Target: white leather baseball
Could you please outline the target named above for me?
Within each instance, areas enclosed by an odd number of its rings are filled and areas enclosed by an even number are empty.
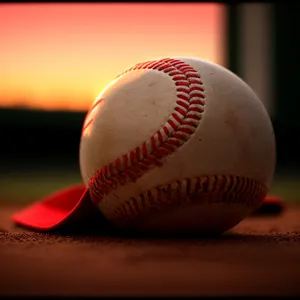
[[[255,210],[261,204],[269,189],[274,173],[276,156],[274,132],[269,117],[262,103],[248,85],[230,71],[218,65],[201,59],[186,57],[178,57],[155,60],[135,65],[120,75],[103,90],[86,116],[80,144],[80,165],[83,182],[89,187],[92,200],[107,218],[119,227],[140,231],[155,232],[224,232],[237,224]]]

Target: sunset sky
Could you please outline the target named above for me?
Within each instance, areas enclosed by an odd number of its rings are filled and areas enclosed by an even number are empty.
[[[50,109],[60,109],[87,110],[101,90],[123,70],[136,63],[166,56],[195,56],[219,63],[224,65],[225,37],[225,13],[223,5],[211,3],[177,4],[150,3],[132,4],[103,3],[85,4],[0,4],[0,106],[26,106]]]

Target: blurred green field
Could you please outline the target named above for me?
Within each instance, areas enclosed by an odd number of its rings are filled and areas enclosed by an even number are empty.
[[[81,177],[79,171],[46,171],[24,172],[19,173],[15,172],[8,172],[0,174],[0,204],[26,204],[37,200],[45,196],[58,190],[69,186],[69,185],[81,183]],[[288,202],[300,202],[300,175],[290,174],[283,173],[285,174],[277,174],[274,179],[270,194],[281,196]]]
[[[79,172],[69,171],[48,171],[50,172],[42,171],[37,171],[33,172],[24,172],[18,173],[14,172],[12,173],[0,174],[0,203],[15,204],[25,204],[37,200],[42,197],[49,195],[49,194],[73,184],[77,184],[82,182],[81,177]]]

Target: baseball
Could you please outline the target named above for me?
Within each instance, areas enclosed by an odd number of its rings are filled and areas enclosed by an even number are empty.
[[[221,233],[230,229],[258,208],[269,190],[275,167],[276,154],[274,133],[271,122],[262,102],[245,82],[224,67],[201,59],[189,57],[174,57],[138,63],[122,73],[105,88],[97,98],[88,112],[83,126],[80,147],[80,168],[83,181],[88,186],[93,203],[98,206],[105,217],[120,228],[149,233]]]

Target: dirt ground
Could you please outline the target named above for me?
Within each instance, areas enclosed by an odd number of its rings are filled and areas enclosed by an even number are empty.
[[[222,237],[210,238],[191,237],[178,239],[170,238],[161,239],[134,237],[123,237],[105,231],[91,234],[84,232],[77,234],[66,233],[45,234],[27,231],[22,228],[15,227],[10,220],[10,215],[21,207],[2,207],[0,210],[0,295],[82,296],[217,296],[242,295],[251,296],[264,295],[285,296],[300,295],[300,206],[288,206],[281,215],[270,217],[251,217],[243,221]]]

